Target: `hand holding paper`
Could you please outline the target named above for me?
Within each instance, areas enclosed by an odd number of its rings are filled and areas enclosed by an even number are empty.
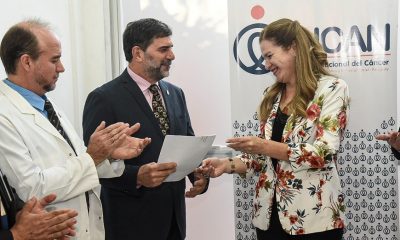
[[[176,163],[172,162],[164,163],[156,163],[152,162],[144,165],[139,168],[138,176],[137,179],[137,183],[139,186],[152,187],[156,187],[160,185],[171,173],[175,172],[176,168]]]
[[[174,162],[177,164],[176,171],[170,175],[164,180],[167,182],[178,181],[182,179],[187,175],[195,170],[201,163],[203,159],[207,153],[211,148],[213,142],[215,138],[215,135],[209,136],[183,136],[167,135],[165,138],[158,161],[158,163],[163,163]]]

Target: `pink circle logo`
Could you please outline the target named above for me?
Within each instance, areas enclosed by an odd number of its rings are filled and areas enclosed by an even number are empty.
[[[254,5],[256,6],[252,7],[251,12],[251,16],[255,19],[257,20],[262,18],[264,16],[265,12],[263,7],[259,5]]]

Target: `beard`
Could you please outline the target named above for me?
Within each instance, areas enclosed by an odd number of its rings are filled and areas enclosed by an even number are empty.
[[[40,75],[36,77],[35,82],[41,87],[43,91],[48,92],[49,92],[55,89],[56,87],[56,81],[52,82],[47,81],[45,77],[42,75]],[[57,77],[58,79],[58,76]]]
[[[160,62],[162,63],[157,63],[151,56],[147,55],[147,57],[145,54],[146,65],[145,72],[148,77],[153,80],[158,81],[164,78],[169,76],[169,68],[170,66],[172,61],[170,60],[164,60]],[[165,68],[167,69],[162,69]]]
[[[46,84],[44,85],[43,86],[43,90],[47,92],[49,92],[55,89],[56,85],[55,87],[55,84],[50,85],[52,84]]]

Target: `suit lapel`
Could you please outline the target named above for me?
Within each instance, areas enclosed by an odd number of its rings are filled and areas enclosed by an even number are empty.
[[[173,101],[172,100],[172,96],[170,91],[169,90],[167,85],[164,81],[160,80],[159,82],[159,86],[161,90],[163,97],[167,113],[169,122],[169,128],[170,126],[169,132],[172,133],[175,131],[175,127],[174,129],[175,123],[175,118],[172,116],[175,116],[175,106]]]
[[[8,86],[2,81],[0,81],[0,90],[20,112],[25,115],[33,115],[35,124],[39,127],[58,138],[63,141],[65,141],[63,137],[61,135],[51,123],[38,111],[30,105],[28,101],[17,92]]]
[[[136,83],[130,76],[127,71],[126,69],[121,75],[122,79],[123,86],[129,93],[137,103],[141,109],[142,111],[147,117],[150,121],[149,121],[160,135],[163,136],[163,135],[159,126],[158,120],[156,119],[152,110],[138,85]]]

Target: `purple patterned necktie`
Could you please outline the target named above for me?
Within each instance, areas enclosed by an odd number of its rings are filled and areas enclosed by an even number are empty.
[[[150,92],[153,94],[152,105],[153,111],[156,118],[159,122],[159,125],[162,132],[164,136],[168,133],[169,127],[169,122],[167,113],[162,102],[161,96],[158,90],[158,86],[156,84],[152,84],[149,88]]]

